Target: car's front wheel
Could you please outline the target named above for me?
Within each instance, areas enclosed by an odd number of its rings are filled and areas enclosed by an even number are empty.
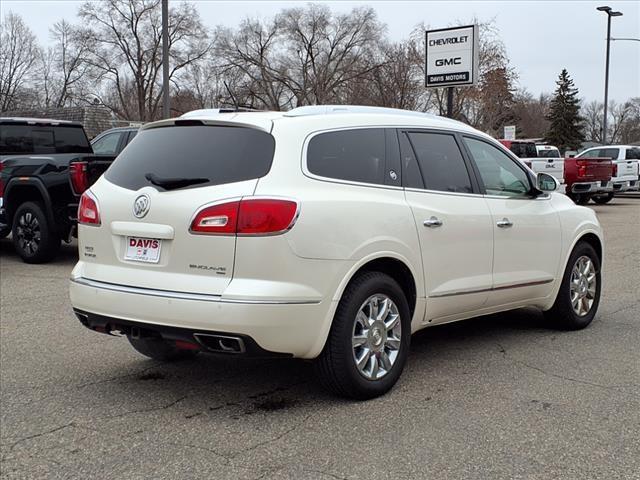
[[[600,260],[594,248],[586,242],[580,242],[575,247],[568,261],[557,297],[553,307],[544,314],[551,325],[570,330],[575,330],[584,328],[590,324],[596,314],[599,303],[601,290],[601,281]]]
[[[380,272],[366,272],[353,279],[346,289],[339,303],[329,335],[323,351],[316,361],[316,369],[323,384],[329,389],[340,396],[359,399],[369,399],[383,394],[392,388],[400,376],[406,362],[410,341],[410,311],[406,297],[399,285],[392,277]]]

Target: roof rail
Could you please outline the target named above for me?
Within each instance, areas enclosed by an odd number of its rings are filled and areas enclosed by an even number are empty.
[[[427,113],[407,110],[383,107],[348,105],[309,105],[295,108],[289,111],[284,113],[284,117],[293,117],[317,115],[331,114],[350,113],[373,114],[406,115],[405,116],[435,117],[435,115]]]

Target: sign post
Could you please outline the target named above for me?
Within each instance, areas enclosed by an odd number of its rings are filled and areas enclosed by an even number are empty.
[[[448,87],[447,96],[447,116],[452,117],[453,101],[453,86],[471,86],[477,83],[478,70],[479,38],[477,25],[464,26],[426,31],[425,68],[425,87],[430,88]]]
[[[516,126],[504,126],[504,139],[507,140],[516,140]]]

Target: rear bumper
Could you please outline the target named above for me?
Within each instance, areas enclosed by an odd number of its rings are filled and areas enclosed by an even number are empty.
[[[638,182],[637,180],[633,181],[629,180],[631,181],[627,181],[613,182],[613,190],[616,192],[621,192],[637,190],[638,188]]]
[[[303,358],[314,358],[319,354],[324,342],[318,340],[327,333],[326,323],[336,307],[332,301],[300,303],[264,303],[245,301],[223,301],[218,296],[169,292],[122,286],[87,280],[81,277],[71,279],[70,286],[71,303],[86,327],[93,328],[111,325],[111,329],[116,330],[113,326],[124,326],[124,331],[132,325],[168,338],[194,342],[193,333],[234,335],[245,339],[248,346],[255,344],[255,348],[247,348],[247,353],[256,352],[260,354],[272,353]]]
[[[578,182],[572,184],[571,189],[571,193],[594,193],[604,193],[613,191],[614,188],[612,182]]]

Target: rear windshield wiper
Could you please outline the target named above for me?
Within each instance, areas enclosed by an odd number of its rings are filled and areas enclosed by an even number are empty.
[[[165,178],[159,177],[152,173],[148,173],[144,175],[146,179],[153,184],[162,188],[169,190],[177,189],[193,185],[211,182],[209,178]]]

